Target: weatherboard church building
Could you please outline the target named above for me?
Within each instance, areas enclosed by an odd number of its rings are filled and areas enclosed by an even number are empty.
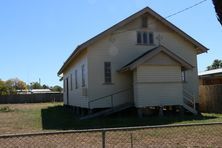
[[[169,106],[177,106],[197,115],[197,106],[199,101],[198,94],[197,55],[208,51],[208,49],[203,45],[155,12],[149,8],[146,7],[101,33],[78,46],[68,58],[57,73],[63,77],[64,85],[64,104],[72,106],[81,111],[89,110],[90,115],[85,115],[91,117],[114,113],[132,107],[138,108],[138,114],[142,114],[144,110],[152,108],[163,108]],[[91,110],[100,109],[100,113],[92,113]]]

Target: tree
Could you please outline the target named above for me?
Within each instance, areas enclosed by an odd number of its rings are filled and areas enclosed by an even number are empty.
[[[41,87],[40,83],[36,82],[32,82],[30,86],[32,90],[33,89],[42,89],[42,85]]]
[[[217,16],[217,18],[221,25],[222,25],[222,0],[212,0],[214,5]]]
[[[0,95],[7,95],[8,94],[7,89],[5,85],[5,82],[0,79]]]
[[[42,88],[45,89],[49,89],[49,86],[48,86],[44,84],[43,86],[42,84]]]
[[[12,78],[14,79],[10,79],[4,82],[5,81],[0,80],[0,95],[3,95],[16,94],[18,89],[19,90],[27,89],[27,87],[26,83],[22,81],[17,78]]]
[[[15,83],[16,90],[26,90],[27,88],[27,87],[26,83],[20,80],[18,81],[17,81],[16,85]]]
[[[212,64],[213,65],[208,66],[207,69],[208,70],[216,69],[221,68],[222,68],[222,60],[216,59],[215,59]]]
[[[7,94],[16,94],[15,84],[15,80],[14,79],[10,79],[5,82],[5,86],[7,90]]]
[[[61,89],[63,88],[57,85],[53,86],[51,89],[52,91],[61,92],[62,92],[63,89]]]
[[[6,81],[8,87],[12,88],[16,90],[23,90],[27,89],[27,86],[25,82],[17,78],[12,78],[14,79],[10,79]]]

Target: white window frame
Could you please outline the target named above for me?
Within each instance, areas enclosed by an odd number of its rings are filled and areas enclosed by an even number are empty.
[[[182,82],[186,82],[186,72],[187,71],[183,70],[181,72],[181,78]]]
[[[140,45],[153,45],[154,43],[154,33],[153,32],[145,31],[137,31],[137,44]]]
[[[104,83],[107,84],[111,84],[112,82],[112,67],[111,62],[106,61],[105,63],[104,61]]]
[[[85,71],[85,67],[84,63],[81,67],[82,73],[82,87],[86,86],[86,75]]]
[[[78,89],[78,70],[76,68],[75,73],[75,89]]]

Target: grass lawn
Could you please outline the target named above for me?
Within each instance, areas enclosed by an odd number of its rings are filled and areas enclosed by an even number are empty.
[[[63,103],[37,103],[35,104],[8,104],[0,105],[0,134],[11,133],[20,133],[47,130],[63,130],[74,129],[97,128],[111,127],[132,126],[136,126],[168,124],[196,123],[222,122],[222,114],[202,114],[202,116],[195,116],[191,115],[179,116],[149,117],[139,118],[134,115],[118,115],[104,118],[100,118],[87,120],[80,120],[70,111],[63,107]]]

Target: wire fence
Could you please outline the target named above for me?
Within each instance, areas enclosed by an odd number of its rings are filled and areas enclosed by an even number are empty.
[[[153,126],[140,127],[120,128],[103,129],[87,130],[81,130],[53,132],[49,132],[26,134],[4,135],[0,135],[0,147],[3,148],[32,148],[33,147],[58,148],[80,147],[89,148],[129,148],[160,147],[222,147],[222,123],[211,123],[209,124],[195,124],[175,125]]]

